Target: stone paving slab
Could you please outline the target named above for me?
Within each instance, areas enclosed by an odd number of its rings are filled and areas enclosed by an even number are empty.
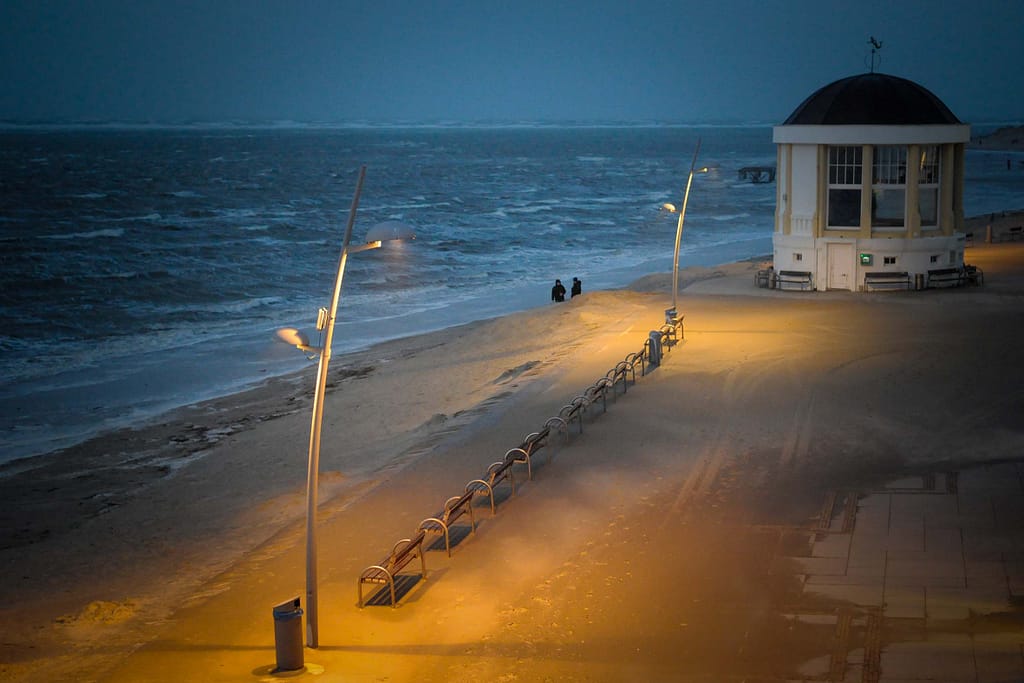
[[[891,524],[889,528],[889,533],[886,540],[886,548],[893,552],[903,554],[924,552],[925,548],[924,541],[924,531],[923,520],[919,520],[910,523],[903,521]]]
[[[881,656],[881,666],[884,674],[881,680],[888,682],[899,680],[916,681],[926,680],[955,681],[976,681],[973,644],[969,636],[956,634],[942,634],[923,642],[895,643],[886,646]],[[938,673],[942,678],[935,678]]]
[[[938,620],[949,621],[970,619],[972,612],[971,592],[965,587],[926,587],[926,618],[932,620]]]
[[[949,527],[936,527],[926,520],[925,535],[925,548],[927,552],[938,553],[947,556],[962,557],[963,549],[962,532],[959,522]]]
[[[886,578],[888,582],[894,579],[912,579],[921,585],[932,583],[946,585],[951,582],[955,585],[965,585],[964,565],[961,559],[958,563],[957,558],[948,559],[928,553],[923,555],[919,558],[903,559],[890,557],[886,566]]]
[[[978,677],[978,683],[1006,683],[1010,681],[1024,681],[1024,655],[1021,644],[1007,637],[1003,634],[983,634],[975,636],[974,645],[976,666]]]
[[[965,557],[965,562],[964,562],[967,585],[990,583],[996,581],[1006,585],[1007,570],[1003,562],[999,561],[977,561],[969,559]]]
[[[962,529],[963,546],[965,559],[969,561],[993,561],[1002,562],[1005,556],[1014,552],[1016,547],[1016,539],[1003,534],[995,534],[993,530],[986,531],[975,526],[965,523]]]
[[[925,600],[925,588],[921,586],[890,586],[886,584],[884,592],[884,602],[883,615],[888,618],[897,619],[926,619]]]
[[[856,522],[855,533],[878,533],[887,534],[889,525],[891,496],[884,494],[878,494],[859,499],[856,515]]]
[[[845,559],[849,555],[851,542],[851,536],[847,534],[828,534],[824,539],[814,542],[811,553],[812,557],[827,558],[841,558]]]
[[[883,587],[881,583],[860,583],[826,584],[818,582],[812,583],[808,582],[804,587],[805,594],[831,599],[836,601],[858,605],[881,605],[883,600]]]

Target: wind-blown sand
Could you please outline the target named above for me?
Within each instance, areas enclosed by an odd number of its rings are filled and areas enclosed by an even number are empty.
[[[683,272],[680,308],[686,316],[686,340],[602,411],[591,407],[581,433],[552,443],[537,456],[533,482],[521,474],[515,498],[503,486],[496,516],[478,499],[476,534],[459,534],[453,553],[427,551],[428,576],[405,594],[400,606],[356,608],[356,577],[496,460],[644,341],[662,322],[671,275],[649,276],[627,290],[589,293],[570,302],[393,342],[334,359],[323,427],[319,650],[306,650],[307,673],[323,680],[763,680],[895,680],[896,672],[957,671],[956,681],[1024,679],[1019,596],[1024,595],[1024,495],[1017,477],[995,470],[993,486],[1019,488],[984,526],[986,548],[933,540],[930,518],[896,497],[924,481],[954,497],[961,515],[941,528],[974,539],[971,491],[984,490],[981,463],[1016,463],[1024,452],[1021,380],[1024,357],[1024,243],[976,244],[966,258],[986,271],[984,287],[893,293],[796,293],[753,288],[754,261]],[[304,591],[304,485],[313,371],[174,413],[159,425],[113,433],[55,456],[13,463],[2,470],[0,519],[0,675],[6,680],[271,680],[275,657],[270,606]],[[974,561],[984,562],[982,597],[949,592],[974,589]],[[924,567],[956,565],[962,572],[936,582]],[[881,495],[887,524],[865,536]],[[949,618],[955,600],[970,610]]]

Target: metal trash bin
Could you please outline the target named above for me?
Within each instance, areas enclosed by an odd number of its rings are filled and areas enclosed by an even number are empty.
[[[656,366],[660,365],[662,353],[661,344],[661,338],[662,336],[660,331],[652,330],[649,334],[649,342],[648,361],[651,366]]]
[[[303,611],[300,607],[300,598],[296,597],[292,599],[274,606],[273,611],[276,658],[276,671],[292,671],[304,668],[302,620]]]
[[[677,313],[677,309],[674,307],[665,309],[665,323],[671,325],[676,325],[678,321]]]
[[[924,273],[916,273],[914,276],[914,289],[919,291],[925,289],[924,282]]]

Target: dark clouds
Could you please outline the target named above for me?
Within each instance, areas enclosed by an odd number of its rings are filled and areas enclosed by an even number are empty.
[[[179,2],[128,1],[60,2],[8,0],[0,5],[0,120],[248,121],[541,120],[781,121],[809,92],[833,80],[866,70],[869,34],[883,40],[881,71],[913,79],[937,93],[962,120],[1024,120],[1024,81],[1019,33],[1024,23],[1024,3],[1015,1],[883,0],[812,2],[807,0],[623,1],[489,0],[342,2]]]

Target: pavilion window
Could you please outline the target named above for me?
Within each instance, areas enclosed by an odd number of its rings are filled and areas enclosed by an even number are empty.
[[[906,186],[907,148],[900,146],[876,146],[874,150],[874,158],[872,166],[872,207],[871,224],[873,228],[901,228],[905,226],[906,203]]]
[[[863,149],[859,146],[829,146],[828,151],[828,228],[859,228],[861,215],[861,198],[863,155]]]
[[[938,228],[938,220],[940,176],[939,147],[933,145],[920,147],[919,170],[919,211],[922,228]]]

